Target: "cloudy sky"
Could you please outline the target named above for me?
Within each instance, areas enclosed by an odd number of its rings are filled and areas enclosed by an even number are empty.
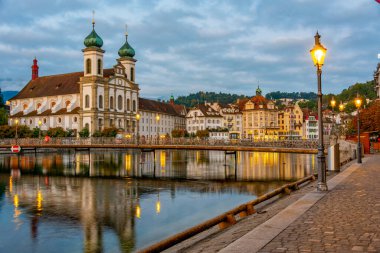
[[[308,53],[314,42],[314,34],[318,30],[322,37],[321,41],[329,50],[323,70],[323,93],[336,93],[356,82],[362,82],[373,79],[373,72],[378,61],[377,56],[380,52],[380,5],[373,0],[232,0],[228,1],[198,0],[115,0],[111,1],[99,0],[0,0],[0,89],[5,90],[19,90],[30,80],[32,59],[36,56],[39,61],[40,75],[46,75],[82,71],[82,58],[83,40],[91,31],[92,10],[95,10],[96,31],[104,39],[105,67],[111,67],[115,64],[118,50],[124,42],[125,23],[129,28],[129,43],[135,48],[137,61],[136,78],[140,86],[142,96],[152,98],[168,98],[171,94],[178,96],[201,90],[206,91],[225,92],[252,95],[259,82],[264,93],[272,91],[316,91],[315,69]]]

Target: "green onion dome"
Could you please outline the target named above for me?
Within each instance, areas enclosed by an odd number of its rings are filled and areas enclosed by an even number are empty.
[[[135,54],[135,50],[130,46],[127,40],[128,35],[126,35],[126,41],[124,45],[119,49],[118,53],[120,57],[128,57],[133,58]]]
[[[95,31],[93,26],[93,29],[91,33],[86,37],[84,41],[84,45],[87,47],[96,47],[101,48],[103,44],[103,40]]]

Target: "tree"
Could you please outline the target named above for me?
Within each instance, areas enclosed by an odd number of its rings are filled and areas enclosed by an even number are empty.
[[[0,125],[7,125],[8,123],[8,114],[6,110],[4,109],[6,108],[0,108]]]
[[[51,128],[47,131],[47,135],[51,137],[66,137],[67,134],[65,130],[61,127],[54,127],[56,128]]]
[[[101,133],[101,136],[106,137],[115,137],[117,135],[118,131],[119,130],[115,127],[112,127],[108,128],[104,128]]]
[[[89,134],[89,129],[88,128],[84,128],[80,131],[79,132],[79,136],[82,137],[89,137],[90,133]]]
[[[172,130],[171,134],[173,138],[187,137],[185,136],[188,135],[187,131],[184,129],[176,129]]]
[[[196,136],[200,138],[205,138],[209,137],[209,131],[207,130],[199,130],[196,132]]]

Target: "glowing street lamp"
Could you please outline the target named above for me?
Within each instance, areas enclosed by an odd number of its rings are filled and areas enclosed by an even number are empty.
[[[139,123],[141,116],[138,112],[136,115],[137,127],[137,145],[139,145],[139,138],[140,140],[139,131]]]
[[[16,145],[17,145],[18,137],[18,127],[19,121],[17,118],[15,121],[16,128],[15,137],[16,141]]]
[[[159,125],[160,117],[157,113],[156,118],[157,127],[156,125],[157,129],[157,144],[159,144]]]
[[[42,121],[40,120],[38,121],[39,131],[39,140],[41,137],[41,129]]]
[[[323,132],[322,109],[322,91],[321,86],[322,66],[323,66],[327,49],[320,43],[320,36],[317,31],[315,37],[314,35],[315,41],[315,45],[310,51],[311,56],[314,64],[317,68],[318,88],[318,128],[319,138],[317,159],[318,163],[318,180],[317,191],[326,191],[328,190],[326,182],[326,164],[324,151],[323,136]]]
[[[339,107],[339,111],[342,112],[344,111],[344,106],[341,100]]]
[[[358,154],[357,159],[357,163],[362,163],[361,154],[361,150],[360,133],[360,108],[362,103],[362,99],[359,96],[359,94],[357,94],[357,97],[356,97],[354,102],[356,107],[357,107],[357,129],[358,137],[357,152]]]
[[[333,123],[332,121],[333,124],[332,125],[331,134],[334,134],[335,136],[335,123],[336,123],[334,115],[334,109],[336,105],[336,100],[334,98],[333,96],[330,102],[330,105],[332,109],[332,119]],[[337,142],[337,139],[336,140]]]

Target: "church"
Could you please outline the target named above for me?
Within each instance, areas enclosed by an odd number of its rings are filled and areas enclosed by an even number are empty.
[[[135,51],[128,42],[127,32],[125,42],[118,51],[120,58],[116,59],[116,63],[112,68],[104,69],[103,58],[105,52],[102,48],[104,40],[95,32],[95,23],[93,19],[91,33],[84,39],[83,60],[83,71],[70,73],[39,77],[39,68],[37,59],[33,59],[32,72],[32,78],[16,96],[10,99],[10,112],[9,125],[25,125],[31,128],[39,127],[42,131],[57,127],[65,129],[71,129],[78,132],[85,128],[91,133],[110,127],[117,127],[127,133],[136,133],[136,129],[139,111],[139,103],[144,102],[139,100],[139,86],[135,80]],[[171,133],[171,129],[178,126],[173,124],[172,128],[162,128],[161,134]],[[176,114],[184,122],[184,112]],[[171,106],[167,102],[165,107]],[[142,117],[146,114],[141,111]],[[156,114],[161,114],[158,109]]]

